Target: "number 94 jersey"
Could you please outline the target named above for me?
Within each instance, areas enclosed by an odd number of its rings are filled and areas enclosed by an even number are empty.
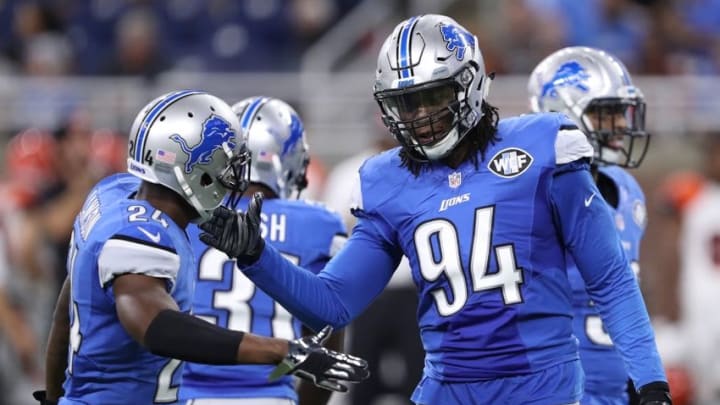
[[[177,401],[181,362],[152,354],[130,336],[121,325],[116,311],[112,280],[123,274],[141,274],[165,280],[169,292],[181,311],[189,312],[194,262],[186,234],[166,215],[145,201],[131,198],[141,182],[130,174],[118,174],[102,180],[91,191],[75,221],[67,265],[71,284],[69,357],[64,386],[65,395],[60,401],[60,405],[81,404],[171,404]]]
[[[585,288],[585,284],[572,258],[568,255],[568,274],[572,288],[574,317],[573,322],[573,330],[579,342],[580,356],[586,379],[585,387],[586,392],[598,395],[614,395],[621,397],[625,395],[628,375],[621,357],[617,352]],[[599,169],[598,177],[599,181],[614,187],[617,193],[617,207],[608,206],[615,221],[616,228],[625,252],[637,277],[639,270],[639,248],[646,224],[645,196],[636,180],[625,170],[616,166],[604,166]]]
[[[301,335],[301,323],[250,281],[225,254],[200,242],[198,226],[190,225],[188,231],[198,265],[196,285],[193,303],[193,314],[200,318],[229,329],[292,340]],[[298,200],[266,199],[263,204],[261,216],[261,231],[264,238],[292,262],[318,273],[346,240],[346,229],[340,217],[321,205]],[[291,376],[270,383],[267,378],[274,366],[265,365],[211,366],[192,363],[186,363],[180,397],[184,400],[203,398],[289,398],[297,400]],[[246,207],[250,200],[244,197],[238,206]]]
[[[431,164],[416,177],[400,165],[397,148],[366,161],[361,170],[361,204],[354,213],[369,218],[389,248],[399,248],[409,259],[419,295],[418,320],[426,355],[425,374],[439,381],[468,382],[536,372],[578,358],[576,340],[572,337],[570,287],[566,271],[565,252],[553,216],[554,209],[550,194],[553,175],[558,165],[593,155],[592,148],[577,127],[559,114],[534,114],[502,120],[499,125],[500,141],[490,146],[476,167],[469,159],[455,169],[439,163]]]

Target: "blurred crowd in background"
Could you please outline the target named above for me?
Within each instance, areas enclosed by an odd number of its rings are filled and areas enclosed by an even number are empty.
[[[382,22],[357,34],[342,48],[342,62],[329,65],[330,74],[357,70],[368,76],[364,113],[370,129],[362,141],[344,140],[335,127],[326,130],[332,134],[308,134],[311,148],[317,151],[311,167],[310,191],[305,197],[326,201],[345,214],[343,197],[362,158],[393,145],[374,112],[370,90],[379,43],[398,20],[420,12],[447,13],[478,36],[488,70],[503,75],[527,75],[542,58],[565,45],[584,45],[602,48],[618,56],[635,76],[717,76],[720,72],[720,0],[442,0],[434,1],[316,0],[0,0],[0,82],[7,83],[15,78],[101,78],[126,76],[150,85],[173,73],[199,73],[201,78],[191,86],[202,88],[203,75],[245,72],[257,75],[307,71],[312,48],[338,34],[359,8],[389,10]],[[21,98],[28,120],[1,122],[0,243],[0,398],[0,404],[25,404],[33,387],[41,386],[43,346],[59,283],[65,276],[65,256],[73,219],[91,186],[105,175],[125,169],[126,132],[132,123],[122,115],[114,126],[98,125],[86,97],[69,100],[66,94],[29,87],[11,97]],[[649,223],[642,251],[642,285],[667,364],[680,372],[675,384],[700,399],[695,404],[720,404],[720,319],[715,315],[699,320],[706,343],[697,345],[700,355],[687,348],[684,321],[696,315],[687,308],[704,308],[711,314],[720,301],[720,218],[698,214],[708,207],[696,202],[714,191],[720,176],[720,126],[701,133],[667,133],[652,142],[645,166],[635,172],[648,198]],[[408,370],[397,354],[377,357],[382,369],[373,384],[390,394],[342,400],[353,405],[405,404],[420,370]],[[711,254],[701,281],[707,289],[688,288],[694,255]],[[396,348],[408,347],[418,339],[410,321],[408,330],[397,332]],[[694,214],[707,229],[708,240],[694,241],[698,234],[686,228]],[[413,293],[407,294],[408,308],[389,315],[414,318]],[[332,155],[314,146],[314,140],[334,138]],[[312,90],[291,101],[303,116],[304,100],[318,95]],[[247,96],[242,89],[229,89],[236,101]],[[715,366],[693,364],[693,357],[704,357]],[[43,119],[47,107],[56,109],[52,119]],[[142,99],[130,106],[133,112],[148,100]],[[397,285],[413,289],[408,277]],[[665,101],[647,97],[648,106]],[[687,247],[702,244],[700,253]],[[266,95],[283,97],[269,90]],[[92,91],[94,82],[82,91]]]
[[[0,3],[0,71],[40,75],[139,75],[151,79],[159,73],[172,70],[213,72],[236,71],[293,71],[298,70],[303,52],[362,0],[163,0],[5,0]],[[604,49],[620,57],[634,74],[717,74],[720,69],[720,2],[716,0],[488,0],[484,1],[437,1],[437,5],[450,4],[446,13],[455,16],[478,36],[487,64],[499,73],[528,73],[538,60],[560,47],[580,44]],[[394,1],[399,12],[417,7],[415,1]],[[371,38],[364,38],[349,51],[359,51],[373,43]],[[385,32],[370,33],[384,39]]]

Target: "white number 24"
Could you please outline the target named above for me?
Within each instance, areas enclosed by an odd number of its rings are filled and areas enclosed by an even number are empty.
[[[460,253],[460,241],[455,225],[446,219],[436,219],[422,224],[415,230],[414,241],[421,274],[426,281],[433,282],[445,274],[453,298],[451,302],[444,288],[440,287],[430,292],[435,298],[438,313],[443,316],[449,316],[459,311],[468,300],[468,288]],[[513,304],[522,302],[520,287],[523,281],[522,269],[516,267],[514,247],[512,244],[493,246],[499,269],[494,273],[489,273],[489,263],[494,215],[494,205],[476,209],[475,214],[469,268],[472,291],[477,292],[499,288],[502,292],[504,304]]]

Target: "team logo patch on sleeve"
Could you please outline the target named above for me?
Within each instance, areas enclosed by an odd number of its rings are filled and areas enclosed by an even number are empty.
[[[639,227],[644,229],[647,223],[647,210],[645,204],[639,200],[635,200],[633,203],[632,215],[634,221]]]
[[[533,161],[533,157],[527,152],[518,148],[507,148],[500,151],[494,155],[488,164],[488,168],[497,175],[504,178],[512,178],[520,175],[530,167]]]

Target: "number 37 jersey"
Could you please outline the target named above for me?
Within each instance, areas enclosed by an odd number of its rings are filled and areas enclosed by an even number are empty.
[[[550,192],[554,174],[559,164],[568,163],[592,155],[592,149],[583,134],[557,114],[519,116],[501,121],[499,127],[500,141],[490,146],[477,166],[468,160],[455,169],[435,162],[416,177],[401,167],[397,148],[367,161],[361,171],[362,204],[356,212],[368,217],[389,246],[397,247],[409,258],[419,295],[418,320],[426,353],[425,374],[440,381],[462,382],[496,378],[534,372],[577,359],[577,344],[571,329],[571,297],[562,238],[555,223]]]
[[[196,287],[193,302],[193,315],[229,329],[291,340],[301,336],[301,323],[287,312],[283,307],[254,285],[225,254],[200,242],[198,228],[192,224],[188,230],[198,264]],[[339,216],[320,205],[296,200],[266,199],[263,204],[261,216],[261,232],[267,243],[271,244],[291,261],[315,272],[319,272],[346,240],[346,229]],[[181,392],[181,399],[214,398],[297,398],[291,376],[270,383],[267,378],[274,366],[266,365],[211,366],[186,363]],[[245,208],[250,201],[244,197],[238,206]]]

